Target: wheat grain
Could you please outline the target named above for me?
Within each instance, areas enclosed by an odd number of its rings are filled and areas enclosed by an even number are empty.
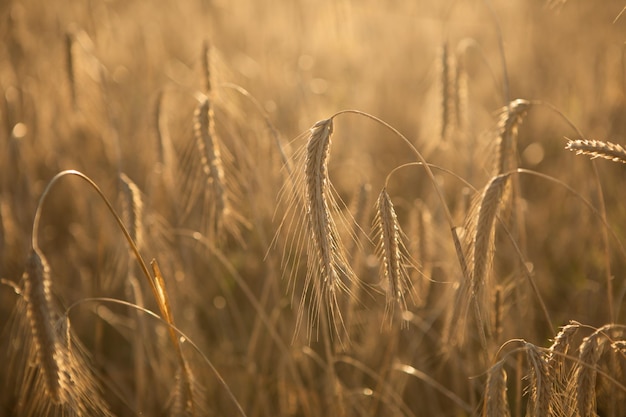
[[[575,152],[578,155],[588,155],[594,158],[602,158],[617,162],[626,163],[626,150],[621,145],[612,143],[607,141],[591,140],[568,140],[565,149]]]

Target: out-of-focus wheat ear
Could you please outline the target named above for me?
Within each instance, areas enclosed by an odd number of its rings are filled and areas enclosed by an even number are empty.
[[[23,295],[26,302],[26,311],[31,333],[34,350],[36,354],[36,363],[43,379],[45,392],[49,402],[59,405],[64,403],[68,400],[65,396],[70,382],[66,380],[68,367],[66,362],[68,358],[63,354],[65,350],[54,328],[55,318],[51,287],[50,269],[45,258],[38,250],[32,249],[28,258],[25,271],[23,275],[24,287]]]
[[[412,283],[416,302],[423,306],[426,303],[430,287],[432,277],[433,259],[433,248],[432,243],[433,239],[432,220],[432,215],[426,204],[421,200],[417,199],[414,203],[410,211],[410,219],[409,234],[410,238],[408,248],[412,258],[419,269],[415,268],[411,270]]]
[[[525,347],[530,370],[530,379],[531,401],[528,407],[527,414],[532,417],[542,417],[551,415],[551,407],[552,385],[548,363],[541,349],[527,342]]]
[[[459,132],[466,132],[470,129],[469,114],[469,97],[468,76],[462,57],[465,52],[464,50],[459,51],[461,45],[458,46],[456,56],[457,56],[455,68],[454,75],[454,104],[456,120],[456,125]]]
[[[200,101],[195,113],[195,121],[194,128],[197,148],[199,152],[207,202],[210,206],[208,210],[208,236],[219,239],[223,238],[226,217],[231,210],[223,164],[221,152],[221,145],[215,131],[214,111],[209,97],[204,96]]]
[[[510,410],[507,397],[507,374],[504,366],[504,362],[501,361],[490,368],[484,393],[483,408],[482,417],[506,417],[510,416]]]
[[[212,67],[213,69],[212,58],[212,50],[210,42],[208,40],[204,40],[202,46],[202,53],[201,57],[203,76],[204,88],[205,94],[210,95],[213,90],[213,74]]]
[[[562,328],[555,338],[553,343],[549,349],[548,354],[548,364],[549,370],[552,376],[553,383],[559,386],[564,383],[566,379],[565,370],[565,359],[569,352],[570,347],[573,343],[573,339],[575,335],[580,327],[577,323],[572,322],[569,324],[562,327]]]
[[[76,94],[75,75],[75,66],[73,53],[74,43],[73,35],[69,31],[65,35],[65,48],[66,68],[70,92],[71,103],[73,110],[77,110]]]
[[[467,238],[466,242],[470,280],[470,289],[469,293],[472,301],[475,305],[479,327],[483,330],[485,323],[491,323],[489,317],[490,309],[488,305],[491,298],[487,292],[493,288],[488,282],[492,269],[495,250],[495,237],[497,216],[502,204],[502,198],[510,180],[510,176],[506,174],[493,177],[471,208],[466,228]]]
[[[411,281],[407,270],[408,258],[407,250],[403,241],[403,236],[393,203],[386,189],[382,188],[376,203],[376,213],[373,226],[374,238],[377,245],[377,252],[381,265],[381,273],[386,291],[386,318],[390,320],[393,318],[393,312],[396,304],[403,313],[407,308],[405,296],[411,288]]]
[[[450,129],[450,125],[452,118],[450,114],[452,109],[452,104],[450,100],[451,92],[452,88],[451,84],[450,55],[447,40],[441,47],[439,59],[439,74],[441,86],[440,96],[441,116],[441,129],[439,133],[442,141],[446,140]]]
[[[575,408],[580,416],[596,416],[596,383],[598,368],[597,369],[598,362],[602,354],[602,345],[601,341],[607,341],[600,329],[584,339],[579,348],[578,362],[575,367],[573,379],[573,389],[570,389],[573,393]]]
[[[160,174],[166,191],[171,199],[175,199],[175,176],[178,169],[178,165],[169,128],[167,115],[164,110],[165,96],[164,91],[160,90],[156,99],[154,107],[154,131],[157,141],[156,145],[157,155],[157,170]]]
[[[356,276],[346,258],[345,251],[337,226],[330,210],[337,205],[332,195],[332,189],[329,177],[328,166],[333,125],[332,119],[318,121],[312,128],[306,147],[306,152],[304,164],[304,180],[305,196],[304,200],[308,231],[310,237],[307,250],[308,254],[306,288],[311,287],[311,311],[313,320],[319,320],[321,312],[325,309],[329,312],[328,321],[338,336],[345,332],[345,324],[342,318],[337,298],[338,292],[347,290],[345,282],[356,282]],[[301,309],[306,294],[306,290],[301,303]]]
[[[128,230],[132,239],[139,250],[143,249],[144,243],[144,230],[143,217],[144,207],[142,194],[138,186],[124,173],[120,173],[119,177],[121,188],[122,204],[123,208],[122,213],[122,217],[128,226]]]
[[[602,158],[617,162],[626,163],[626,150],[621,145],[612,143],[607,141],[591,140],[572,140],[568,139],[565,149],[575,152],[578,155],[588,155],[594,158]]]

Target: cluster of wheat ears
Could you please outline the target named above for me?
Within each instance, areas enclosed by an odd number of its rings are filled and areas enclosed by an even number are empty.
[[[448,41],[439,44],[435,75],[427,88],[430,108],[421,133],[405,134],[381,117],[361,110],[337,110],[288,141],[276,119],[278,110],[230,79],[227,55],[208,40],[195,41],[190,65],[168,63],[166,81],[155,75],[160,64],[141,61],[142,77],[99,54],[119,38],[144,39],[86,19],[84,29],[74,23],[61,29],[16,0],[0,7],[4,24],[0,84],[3,100],[0,110],[0,326],[0,415],[5,416],[380,416],[626,416],[626,314],[621,308],[626,290],[624,281],[623,206],[603,193],[602,168],[623,181],[623,166],[594,159],[626,163],[626,149],[617,143],[589,139],[554,105],[535,99],[510,99],[506,62],[502,58],[503,104],[495,114],[477,114],[476,57],[488,61],[476,40],[464,39],[454,51]],[[559,135],[557,157],[585,172],[574,185],[563,176],[523,166],[519,133],[535,114],[549,120]],[[561,263],[549,257],[546,248],[574,238],[583,249]],[[42,25],[41,34],[56,34],[56,46],[34,59],[36,24]],[[549,146],[525,147],[526,161]],[[551,1],[544,12],[571,4]],[[560,232],[552,215],[564,216]],[[65,64],[51,69],[48,58]],[[567,223],[573,216],[581,216],[580,224]],[[535,123],[531,135],[543,135]],[[114,6],[93,4],[95,11]],[[489,129],[478,129],[486,116]],[[589,264],[577,263],[587,253]],[[315,78],[313,90],[324,84]],[[552,190],[546,195],[531,188]]]

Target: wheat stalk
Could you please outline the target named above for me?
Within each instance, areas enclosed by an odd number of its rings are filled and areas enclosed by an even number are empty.
[[[621,145],[612,143],[607,141],[591,140],[572,140],[568,139],[565,149],[575,152],[578,155],[588,155],[594,158],[602,158],[617,162],[626,163],[626,150]]]

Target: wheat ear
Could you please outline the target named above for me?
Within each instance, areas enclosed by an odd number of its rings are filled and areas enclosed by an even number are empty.
[[[496,160],[494,171],[494,175],[500,175],[512,171],[517,168],[517,143],[518,129],[531,105],[531,102],[521,99],[516,99],[503,108],[502,107],[498,126],[499,134],[497,139]]]
[[[206,96],[201,98],[195,113],[195,123],[194,128],[196,139],[196,145],[200,154],[202,170],[206,186],[210,193],[211,208],[209,212],[209,236],[213,236],[222,237],[224,228],[225,218],[228,214],[230,207],[225,180],[224,168],[222,163],[221,146],[215,132],[215,128],[214,113],[211,100]]]
[[[490,368],[488,375],[484,396],[482,417],[506,417],[510,416],[510,410],[507,397],[507,376],[503,361],[501,361]]]
[[[67,401],[65,394],[68,388],[67,373],[67,359],[64,354],[64,346],[59,339],[58,335],[54,328],[57,317],[53,315],[54,309],[51,288],[50,270],[45,258],[38,250],[32,249],[29,255],[23,277],[24,285],[24,295],[28,320],[30,325],[33,344],[36,355],[36,362],[42,374],[43,378],[45,391],[49,399],[55,404],[61,404]]]
[[[617,162],[626,163],[626,150],[621,145],[612,143],[607,141],[591,140],[568,140],[565,149],[575,152],[578,155],[588,155],[594,158],[602,158]]]
[[[486,291],[491,288],[487,282],[493,266],[493,258],[495,250],[495,240],[496,222],[499,211],[502,206],[502,199],[511,177],[505,174],[492,178],[470,211],[466,231],[468,240],[466,244],[468,254],[470,278],[469,291],[471,299],[475,306],[480,329],[483,329],[483,324],[492,322],[486,317],[482,317],[484,313],[489,314],[490,309],[486,308],[489,298]]]
[[[580,416],[592,416],[596,415],[596,383],[598,371],[598,364],[607,340],[606,332],[610,331],[613,325],[605,325],[584,339],[579,348],[579,354],[573,377],[573,396],[576,409]]]
[[[541,349],[534,345],[526,342],[526,350],[530,371],[531,381],[530,385],[531,391],[531,399],[532,411],[528,413],[531,416],[538,417],[551,416],[551,408],[552,386],[548,363]]]
[[[140,188],[124,173],[120,173],[119,177],[122,193],[123,211],[122,211],[124,218],[126,224],[130,225],[129,230],[130,236],[140,251],[144,246],[143,219],[144,206]]]
[[[308,230],[311,237],[308,247],[309,264],[305,286],[313,285],[313,316],[317,318],[325,303],[330,313],[329,319],[337,332],[343,325],[340,312],[338,308],[337,293],[339,289],[345,290],[344,279],[354,282],[355,275],[347,261],[343,245],[336,225],[331,213],[332,199],[330,182],[328,172],[328,164],[333,126],[333,119],[325,119],[318,122],[312,127],[306,148],[306,152],[304,172],[305,182],[305,200]]]
[[[386,188],[382,188],[376,203],[376,213],[373,228],[377,245],[377,251],[381,264],[381,273],[386,283],[386,314],[390,316],[396,304],[403,311],[407,310],[405,295],[412,287],[407,268],[408,254],[403,240],[403,236],[394,206]]]

